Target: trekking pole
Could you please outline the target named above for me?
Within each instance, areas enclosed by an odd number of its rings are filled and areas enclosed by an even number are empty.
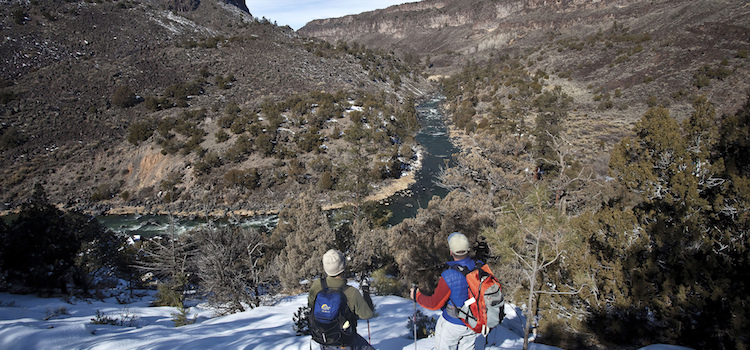
[[[363,275],[360,281],[360,288],[367,296],[369,299],[369,290],[370,282],[367,277],[366,275]],[[368,335],[368,344],[372,345],[371,344],[371,339],[370,324],[369,319],[367,319]],[[374,310],[374,304],[373,306],[373,312]],[[370,301],[371,303],[371,298]]]
[[[417,304],[416,299],[416,284],[413,283],[412,286],[414,289],[414,293],[413,306],[414,310],[413,315],[413,325],[414,345],[414,350],[417,350],[417,334],[416,317],[416,313],[417,309],[416,304]]]
[[[368,342],[371,346],[371,341],[370,324],[369,319],[367,319],[368,333]]]

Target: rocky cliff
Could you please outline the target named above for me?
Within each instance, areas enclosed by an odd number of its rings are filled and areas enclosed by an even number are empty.
[[[620,90],[623,97],[622,105],[631,107],[630,111],[620,111],[628,121],[636,120],[644,111],[646,98],[668,99],[672,96],[702,94],[711,99],[722,113],[730,113],[739,108],[747,97],[750,77],[748,71],[747,52],[750,47],[750,5],[741,1],[615,0],[587,1],[573,0],[425,0],[352,16],[312,21],[298,31],[302,35],[321,38],[330,42],[346,41],[359,43],[421,58],[427,72],[436,78],[457,73],[470,62],[480,63],[505,55],[525,60],[528,70],[546,72],[571,95],[578,96],[579,110],[592,114],[600,114],[596,93]],[[695,81],[707,71],[721,71],[724,67],[731,75],[705,85]],[[690,100],[672,101],[673,108],[687,108]]]
[[[507,110],[521,108],[527,125],[534,125],[537,111],[528,95],[515,89],[511,71],[523,71],[524,78],[534,81],[540,91],[558,89],[572,100],[565,124],[578,155],[592,162],[599,161],[606,170],[607,153],[622,137],[632,132],[633,126],[650,107],[661,105],[669,108],[671,115],[679,120],[685,119],[693,112],[692,101],[703,95],[716,107],[717,116],[734,113],[747,101],[750,88],[750,4],[741,1],[613,0],[592,1],[494,0],[426,0],[347,17],[312,21],[299,30],[300,34],[324,39],[332,43],[343,41],[362,44],[398,53],[413,60],[420,59],[427,74],[459,99],[448,102],[448,107],[471,101],[472,122],[479,123],[497,113],[496,105]],[[456,79],[446,81],[440,79],[449,76]]]
[[[642,13],[647,10],[643,1],[617,1],[613,0],[593,1],[505,0],[498,1],[478,0],[427,0],[395,6],[385,9],[339,18],[314,20],[299,30],[299,34],[320,38],[334,42],[340,40],[361,42],[372,46],[393,47],[422,54],[435,54],[450,50],[461,52],[476,46],[497,47],[507,43],[512,38],[524,37],[530,32],[542,29],[556,29],[584,24],[589,25],[600,23],[604,19],[613,19],[617,16],[631,17],[636,13]]]
[[[693,60],[691,68],[746,47],[750,31],[749,9],[746,3],[734,1],[618,0],[585,1],[577,0],[427,0],[346,17],[312,21],[298,31],[302,35],[321,38],[330,42],[344,41],[361,43],[370,46],[429,57],[430,71],[435,74],[450,74],[457,71],[469,60],[480,61],[498,53],[522,53],[545,47],[556,50],[555,45],[563,40],[580,40],[616,26],[626,28],[632,35],[648,34],[656,52],[659,46],[680,50],[684,53],[697,52],[707,60]],[[563,70],[568,69],[556,55],[548,49],[546,57],[550,66]],[[581,51],[582,62],[610,53]]]

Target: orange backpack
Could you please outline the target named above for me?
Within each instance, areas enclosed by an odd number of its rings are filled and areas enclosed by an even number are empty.
[[[468,285],[468,299],[462,306],[454,305],[458,318],[462,320],[467,326],[477,333],[481,333],[486,336],[491,329],[499,325],[504,317],[504,298],[502,292],[502,286],[493,274],[489,266],[485,264],[480,266],[481,263],[477,262],[478,266],[474,270],[470,270],[466,267],[457,265],[452,267],[465,275]]]

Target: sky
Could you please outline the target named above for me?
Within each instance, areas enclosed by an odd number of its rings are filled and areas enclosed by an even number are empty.
[[[416,2],[418,0],[245,0],[247,6],[251,14],[255,17],[260,18],[264,17],[281,26],[288,25],[296,31],[308,22],[316,19],[333,18],[370,11],[378,9],[383,9],[393,5],[411,2]]]

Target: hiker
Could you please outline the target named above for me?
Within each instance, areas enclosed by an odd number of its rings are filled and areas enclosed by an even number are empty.
[[[308,299],[308,305],[312,311],[309,317],[311,330],[313,338],[320,346],[321,350],[345,349],[358,350],[376,350],[364,338],[357,333],[357,319],[370,319],[373,315],[374,307],[369,292],[369,285],[365,283],[362,287],[364,296],[355,288],[347,285],[347,281],[344,276],[345,264],[345,258],[341,252],[331,249],[323,255],[323,266],[327,277],[315,280],[310,288]],[[330,290],[340,290],[345,295],[346,305],[342,305],[340,312],[343,318],[334,331],[342,334],[327,334],[328,330],[316,329],[315,317],[316,309],[316,298],[322,298],[328,296],[325,286]],[[319,344],[325,341],[339,336],[342,341],[335,341],[330,345]],[[335,304],[328,301],[327,304]],[[322,339],[315,339],[317,337]]]
[[[470,258],[469,242],[466,236],[459,232],[455,232],[448,236],[449,250],[454,261],[448,261],[449,268],[442,272],[434,293],[430,296],[421,293],[419,289],[412,288],[410,295],[418,304],[430,310],[443,309],[442,315],[437,322],[435,330],[435,350],[461,350],[474,349],[476,339],[478,334],[468,327],[464,323],[458,316],[455,305],[462,306],[468,298],[468,284],[465,275],[451,267],[455,265],[466,266],[470,271],[475,269],[477,262]]]

